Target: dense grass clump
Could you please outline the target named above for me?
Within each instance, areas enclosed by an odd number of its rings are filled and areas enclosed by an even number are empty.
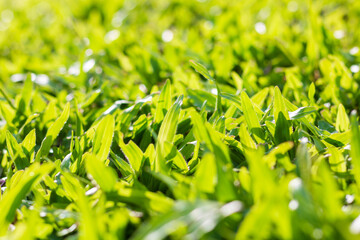
[[[0,231],[0,239],[258,239],[360,239],[360,135],[358,117],[360,99],[359,86],[360,1],[329,0],[309,1],[292,0],[256,1],[210,0],[187,1],[183,0],[70,0],[54,1],[32,0],[1,0],[0,5]]]

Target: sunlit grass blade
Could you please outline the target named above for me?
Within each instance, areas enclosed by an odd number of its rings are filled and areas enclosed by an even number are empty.
[[[338,108],[337,116],[336,121],[336,128],[338,132],[343,132],[349,129],[350,123],[349,118],[346,113],[344,106],[341,103]]]
[[[31,79],[31,75],[29,74],[28,74],[24,83],[23,89],[21,94],[21,98],[19,102],[17,112],[22,114],[26,114],[27,108],[29,107],[32,94],[33,83]]]
[[[68,173],[64,173],[61,177],[61,181],[65,191],[70,199],[75,203],[79,210],[80,216],[80,224],[79,239],[84,240],[94,240],[99,239],[98,228],[96,223],[96,219],[95,214],[90,206],[89,199],[85,196],[85,192],[79,181]]]
[[[41,179],[41,177],[49,173],[54,167],[52,164],[45,164],[41,165],[37,163],[34,163],[23,173],[19,182],[3,195],[0,202],[0,236],[4,236],[10,223],[14,220],[16,209],[20,206],[22,201],[26,196],[37,181]]]
[[[116,182],[117,177],[114,171],[109,167],[105,166],[103,161],[99,158],[92,154],[87,154],[86,159],[85,157],[87,173],[91,175],[91,176],[96,182],[104,192],[109,192],[114,189]]]
[[[6,133],[6,139],[7,147],[9,151],[9,153],[14,162],[17,169],[19,170],[24,169],[28,166],[29,166],[30,161],[29,160],[26,156],[21,147],[17,142],[13,135],[8,131]]]
[[[289,115],[282,95],[279,88],[276,86],[274,92],[275,90],[274,99],[274,117],[276,125],[274,138],[277,144],[287,141],[291,141],[290,134]]]
[[[236,194],[233,183],[233,176],[229,169],[231,164],[229,153],[226,147],[220,140],[218,136],[214,130],[208,125],[204,124],[199,114],[192,110],[191,114],[191,118],[194,125],[194,135],[198,141],[204,141],[208,149],[214,154],[217,172],[217,184],[215,189],[217,197],[220,201],[230,201],[236,199]]]
[[[141,166],[143,162],[143,153],[139,147],[132,141],[131,140],[127,143],[129,144],[125,144],[121,138],[119,141],[119,145],[121,148],[121,149],[125,155],[131,166],[131,167],[136,174],[138,174],[140,170]]]
[[[253,104],[250,99],[245,92],[241,92],[241,100],[244,116],[249,129],[253,134],[256,140],[260,143],[264,142],[263,141],[264,136],[258,117],[255,112]]]
[[[107,158],[109,154],[114,132],[115,123],[114,118],[112,115],[106,115],[99,123],[99,124],[96,129],[94,138],[92,151],[99,160],[105,161]]]
[[[157,103],[155,117],[155,123],[159,123],[163,120],[165,115],[166,115],[167,110],[171,107],[171,85],[170,80],[167,80],[161,92]]]
[[[195,60],[190,60],[190,63],[193,68],[204,77],[208,80],[211,81],[215,82],[215,80],[211,75],[207,69],[201,64],[197,62],[193,61]]]
[[[354,110],[351,115],[351,128],[352,132],[351,145],[351,160],[354,171],[354,175],[359,191],[360,189],[360,133],[359,126],[357,118],[357,114]]]
[[[183,98],[183,96],[180,96],[171,107],[166,114],[164,119],[161,125],[157,139],[156,148],[156,154],[155,167],[156,171],[165,172],[167,168],[165,164],[165,158],[164,154],[165,148],[165,142],[169,142],[172,143],[175,136],[178,122]]]
[[[69,117],[70,113],[70,103],[67,103],[62,113],[58,119],[51,125],[47,132],[46,136],[43,140],[39,149],[36,155],[36,159],[35,160],[40,163],[41,158],[47,156],[52,145],[56,138],[67,121]]]

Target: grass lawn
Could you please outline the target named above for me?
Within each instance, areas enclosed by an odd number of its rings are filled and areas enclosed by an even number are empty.
[[[177,239],[360,239],[360,138],[359,121],[360,99],[360,1],[351,0],[124,0],[0,0],[0,239],[65,239],[69,240],[124,239],[140,240]]]

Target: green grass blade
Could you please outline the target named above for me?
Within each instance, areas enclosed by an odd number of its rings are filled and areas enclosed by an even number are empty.
[[[116,175],[112,168],[105,166],[103,161],[92,154],[87,154],[85,158],[86,166],[87,173],[91,175],[91,176],[96,182],[99,186],[104,192],[109,192],[113,190],[116,183],[117,176]]]
[[[52,145],[55,140],[67,121],[69,117],[70,113],[70,103],[67,103],[62,113],[58,119],[51,125],[47,132],[46,136],[43,140],[39,149],[36,155],[36,159],[35,160],[36,162],[40,162],[41,158],[47,156]]]
[[[9,151],[9,153],[15,164],[17,170],[25,169],[28,165],[29,167],[29,160],[26,156],[22,149],[20,144],[18,144],[16,140],[12,134],[8,131],[6,131],[6,140],[7,148]]]
[[[156,107],[155,119],[155,123],[159,123],[163,120],[166,113],[171,106],[172,101],[171,100],[171,85],[170,80],[167,80],[160,94]]]
[[[343,132],[349,129],[350,123],[349,118],[346,113],[344,106],[341,103],[338,108],[337,116],[336,121],[336,128],[338,132]]]
[[[125,144],[121,138],[119,141],[119,145],[120,147],[130,164],[132,169],[135,171],[135,174],[138,174],[142,165],[144,155],[140,148],[132,141],[131,140],[127,143],[129,144]]]
[[[263,141],[264,135],[258,118],[254,109],[254,106],[247,94],[243,91],[241,94],[241,101],[243,109],[244,116],[249,129],[254,135],[255,139],[260,143],[264,142]]]
[[[172,143],[175,136],[178,122],[182,104],[183,96],[180,96],[171,107],[168,111],[161,125],[158,136],[156,146],[156,151],[155,170],[158,171],[162,172],[166,172],[165,157],[164,150],[165,152],[165,142],[169,142]]]
[[[5,193],[0,202],[0,236],[4,236],[10,223],[14,220],[15,215],[16,211],[20,206],[22,201],[26,196],[32,188],[37,181],[41,179],[41,177],[49,173],[54,167],[52,164],[45,164],[41,165],[37,163],[33,163],[22,175],[18,183]]]
[[[106,160],[109,154],[114,132],[115,123],[114,118],[112,115],[106,115],[99,123],[99,124],[96,129],[94,138],[92,151],[95,156],[102,161]]]
[[[211,76],[209,72],[203,65],[199,63],[194,61],[195,60],[190,60],[190,63],[193,68],[204,77],[208,80],[211,81],[215,82],[215,79]]]
[[[352,132],[351,136],[351,161],[354,171],[354,175],[359,191],[360,189],[360,134],[359,125],[358,123],[356,111],[353,111],[351,115],[351,128]]]

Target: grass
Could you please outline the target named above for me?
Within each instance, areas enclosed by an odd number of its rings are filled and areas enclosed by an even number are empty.
[[[360,2],[347,0],[293,1],[242,1],[210,0],[206,1],[124,0],[105,1],[89,0],[70,1],[6,0],[0,2],[0,165],[0,239],[307,239],[360,239],[360,178],[359,83],[359,22]]]

